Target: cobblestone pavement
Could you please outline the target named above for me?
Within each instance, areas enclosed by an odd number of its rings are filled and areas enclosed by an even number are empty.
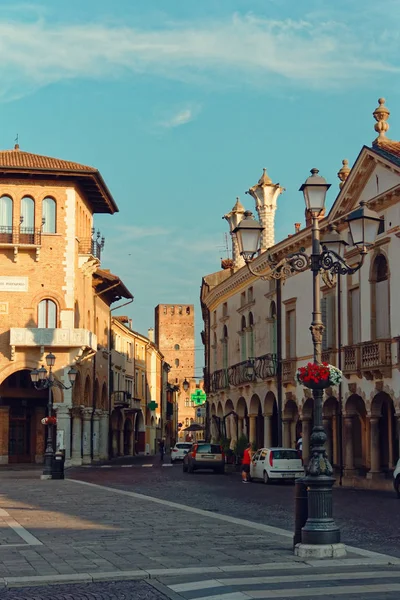
[[[165,600],[166,596],[161,593],[152,586],[145,582],[114,582],[86,584],[78,584],[23,588],[4,590],[0,591],[0,599],[9,600],[126,600],[130,599],[139,600]]]
[[[157,468],[157,460],[153,458],[154,468],[150,469],[115,467],[107,469],[81,469],[72,471],[69,476],[119,488],[134,491],[200,508],[283,528],[293,530],[294,504],[294,487],[288,483],[265,486],[262,482],[249,485],[241,485],[239,473],[230,473],[223,476],[205,472],[197,472],[192,475],[183,473],[181,465],[176,465],[172,468]],[[342,540],[347,544],[400,557],[400,533],[399,520],[400,502],[393,492],[358,490],[335,487],[334,492],[334,516],[342,532]]]

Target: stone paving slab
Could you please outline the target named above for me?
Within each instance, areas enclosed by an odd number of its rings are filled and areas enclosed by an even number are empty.
[[[175,545],[179,531],[179,544],[185,547],[185,552],[179,555],[179,567],[225,565],[270,561],[294,561],[288,539],[209,518],[204,516],[118,494],[99,488],[92,488],[69,481],[3,480],[0,499],[0,507],[41,542],[42,546],[0,547],[0,577],[50,576],[59,574],[100,573],[120,571],[168,569],[177,566]],[[203,550],[199,553],[199,539]]]
[[[135,581],[130,582],[86,583],[69,584],[57,586],[31,587],[7,590],[0,590],[0,600],[10,600],[125,600],[129,599],[142,600],[166,600],[166,596],[160,592],[153,586],[145,582]]]

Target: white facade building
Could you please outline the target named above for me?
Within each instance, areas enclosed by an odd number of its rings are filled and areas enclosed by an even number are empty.
[[[323,417],[328,438],[327,449],[330,460],[343,476],[343,484],[381,487],[391,485],[390,476],[400,453],[400,317],[396,301],[400,285],[400,143],[387,139],[389,113],[381,98],[374,114],[378,136],[371,147],[364,146],[350,171],[345,160],[339,173],[340,191],[329,214],[319,219],[322,235],[334,223],[342,233],[347,230],[345,217],[364,200],[381,217],[382,221],[375,245],[369,249],[362,268],[351,276],[331,277],[321,273],[322,310],[325,327],[323,344],[324,360],[340,367],[344,374],[342,385],[325,391]],[[308,271],[291,275],[284,281],[276,280],[266,281],[254,276],[241,262],[233,239],[234,262],[224,261],[224,270],[203,278],[201,296],[205,330],[206,384],[211,416],[211,433],[214,439],[224,435],[234,441],[243,432],[256,446],[281,444],[293,448],[301,432],[303,439],[303,455],[307,461],[313,414],[313,400],[310,392],[294,381],[297,368],[312,360],[313,348],[309,329],[312,307],[312,272]],[[302,248],[311,253],[311,226],[295,224],[295,234],[269,248],[268,254],[279,260]],[[273,220],[275,203],[283,188],[273,183],[265,173],[251,191],[259,213],[259,197],[272,197],[274,206],[262,219],[271,219],[267,228],[269,239],[273,239]],[[261,275],[269,275],[267,253],[262,250],[252,263],[252,269]],[[351,266],[357,264],[361,257],[354,248],[348,247],[344,257]],[[237,204],[225,218],[237,222],[243,217],[243,207]],[[254,358],[256,376],[250,382],[246,376],[246,362]]]

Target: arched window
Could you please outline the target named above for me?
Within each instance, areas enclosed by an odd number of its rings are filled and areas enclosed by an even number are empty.
[[[249,358],[253,358],[255,357],[254,338],[254,324],[253,315],[250,311],[249,316],[249,325],[248,338]]]
[[[57,307],[54,301],[48,299],[44,299],[39,303],[38,308],[38,328],[57,328]]]
[[[373,266],[372,277],[372,337],[375,339],[385,339],[390,337],[390,318],[389,295],[389,272],[387,260],[383,254],[379,254],[375,259]]]
[[[180,349],[180,345],[179,344],[175,344],[174,349],[177,351],[181,350]]]
[[[29,197],[24,197],[21,201],[21,216],[22,220],[21,223],[21,232],[26,233],[33,233],[35,224],[34,217],[34,200]]]
[[[0,226],[5,227],[12,227],[13,200],[8,196],[2,196],[0,199]]]
[[[244,315],[243,314],[241,321],[241,361],[246,361],[248,357],[247,354],[246,333],[246,319]]]
[[[176,358],[175,361],[175,367],[179,367],[180,362],[178,358]]]
[[[44,220],[43,229],[43,233],[47,233],[49,234],[56,233],[56,204],[55,200],[49,197],[45,197],[42,203],[42,217]]]

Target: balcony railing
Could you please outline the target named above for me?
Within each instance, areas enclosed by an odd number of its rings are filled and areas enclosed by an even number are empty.
[[[213,372],[210,377],[210,390],[211,392],[227,388],[231,385],[234,386],[238,386],[251,382],[249,381],[264,380],[276,376],[277,367],[276,354],[267,354],[260,357],[256,357],[254,360],[254,376],[252,380],[249,380],[247,373],[248,360],[243,361],[232,366],[227,369],[218,370]]]
[[[54,347],[72,348],[87,347],[97,351],[97,338],[95,334],[89,330],[84,329],[70,328],[10,328],[10,345],[18,347],[37,347],[44,346],[47,348],[56,348]]]
[[[326,362],[329,364],[336,366],[336,363],[337,351],[333,349],[329,349],[322,352],[322,362]]]
[[[103,238],[100,242],[96,239],[88,238],[79,240],[78,250],[79,254],[84,255],[91,255],[100,260],[101,256],[101,252],[104,246]]]
[[[376,377],[390,376],[390,372],[392,364],[391,340],[378,340],[373,342],[370,341],[356,345],[350,346],[344,348],[344,366],[343,371],[348,374],[355,373],[361,373],[368,379],[372,379]]]
[[[0,244],[21,245],[32,245],[37,246],[41,245],[41,230],[33,228],[25,227],[18,227],[0,226]]]

